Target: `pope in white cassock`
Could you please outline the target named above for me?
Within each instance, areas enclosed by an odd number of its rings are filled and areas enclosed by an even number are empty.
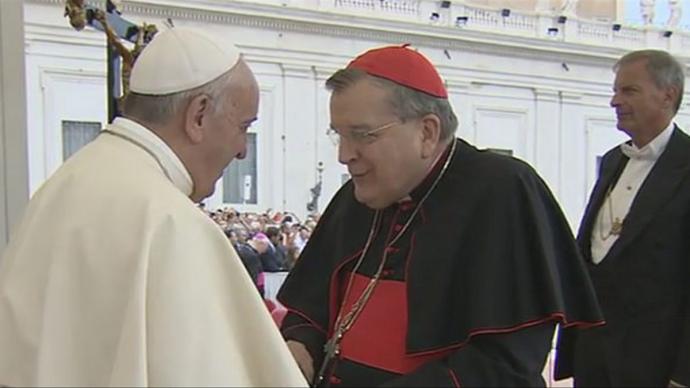
[[[259,86],[234,45],[189,28],[174,28],[159,34],[140,55],[131,73],[131,91],[123,107],[123,117],[115,120],[92,142],[68,160],[35,194],[0,263],[0,386],[303,386],[307,385],[242,264],[221,230],[194,204],[211,194],[226,165],[233,159],[246,156],[246,131],[257,116]]]

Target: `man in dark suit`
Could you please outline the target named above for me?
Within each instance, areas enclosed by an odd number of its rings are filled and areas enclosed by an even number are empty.
[[[579,230],[578,241],[588,266],[607,325],[578,333],[561,332],[556,377],[561,378],[573,376],[577,387],[634,386],[687,386],[690,380],[690,138],[672,122],[682,100],[685,77],[682,65],[667,52],[656,50],[641,50],[624,55],[614,66],[616,75],[611,106],[615,109],[618,129],[629,135],[632,140],[607,152],[601,162],[599,177],[589,201]]]

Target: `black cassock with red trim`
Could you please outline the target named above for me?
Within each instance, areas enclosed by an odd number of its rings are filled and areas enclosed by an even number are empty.
[[[377,271],[386,250],[386,261],[376,288],[355,323],[342,339],[338,357],[330,366],[323,385],[342,386],[544,386],[541,373],[552,343],[553,329],[557,323],[574,330],[604,323],[590,281],[565,218],[549,190],[532,168],[517,159],[479,150],[460,140],[447,169],[400,239],[390,245],[441,172],[451,147],[410,197],[383,210],[381,222],[360,267],[352,273],[365,244],[376,212],[355,201],[352,182],[347,183],[334,197],[277,297],[290,310],[281,327],[284,336],[304,343],[314,359],[317,370],[324,357],[323,345],[331,337],[340,307],[347,312]]]

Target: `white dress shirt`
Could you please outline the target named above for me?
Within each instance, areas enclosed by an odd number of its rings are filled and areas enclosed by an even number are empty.
[[[663,153],[673,132],[674,125],[672,121],[659,135],[646,145],[640,148],[633,144],[624,143],[620,145],[622,151],[629,159],[615,186],[610,191],[602,203],[591,236],[591,249],[592,259],[595,264],[600,263],[617,240],[619,235],[610,233],[615,220],[623,223],[639,190],[661,154]]]

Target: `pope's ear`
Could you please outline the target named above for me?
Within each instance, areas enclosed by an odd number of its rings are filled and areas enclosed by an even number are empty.
[[[212,100],[207,94],[202,94],[192,98],[189,102],[185,111],[185,132],[194,145],[203,141],[205,125],[212,110]]]
[[[441,123],[439,117],[434,114],[427,114],[421,118],[422,128],[421,137],[422,135],[422,156],[426,158],[433,156],[441,137]]]

